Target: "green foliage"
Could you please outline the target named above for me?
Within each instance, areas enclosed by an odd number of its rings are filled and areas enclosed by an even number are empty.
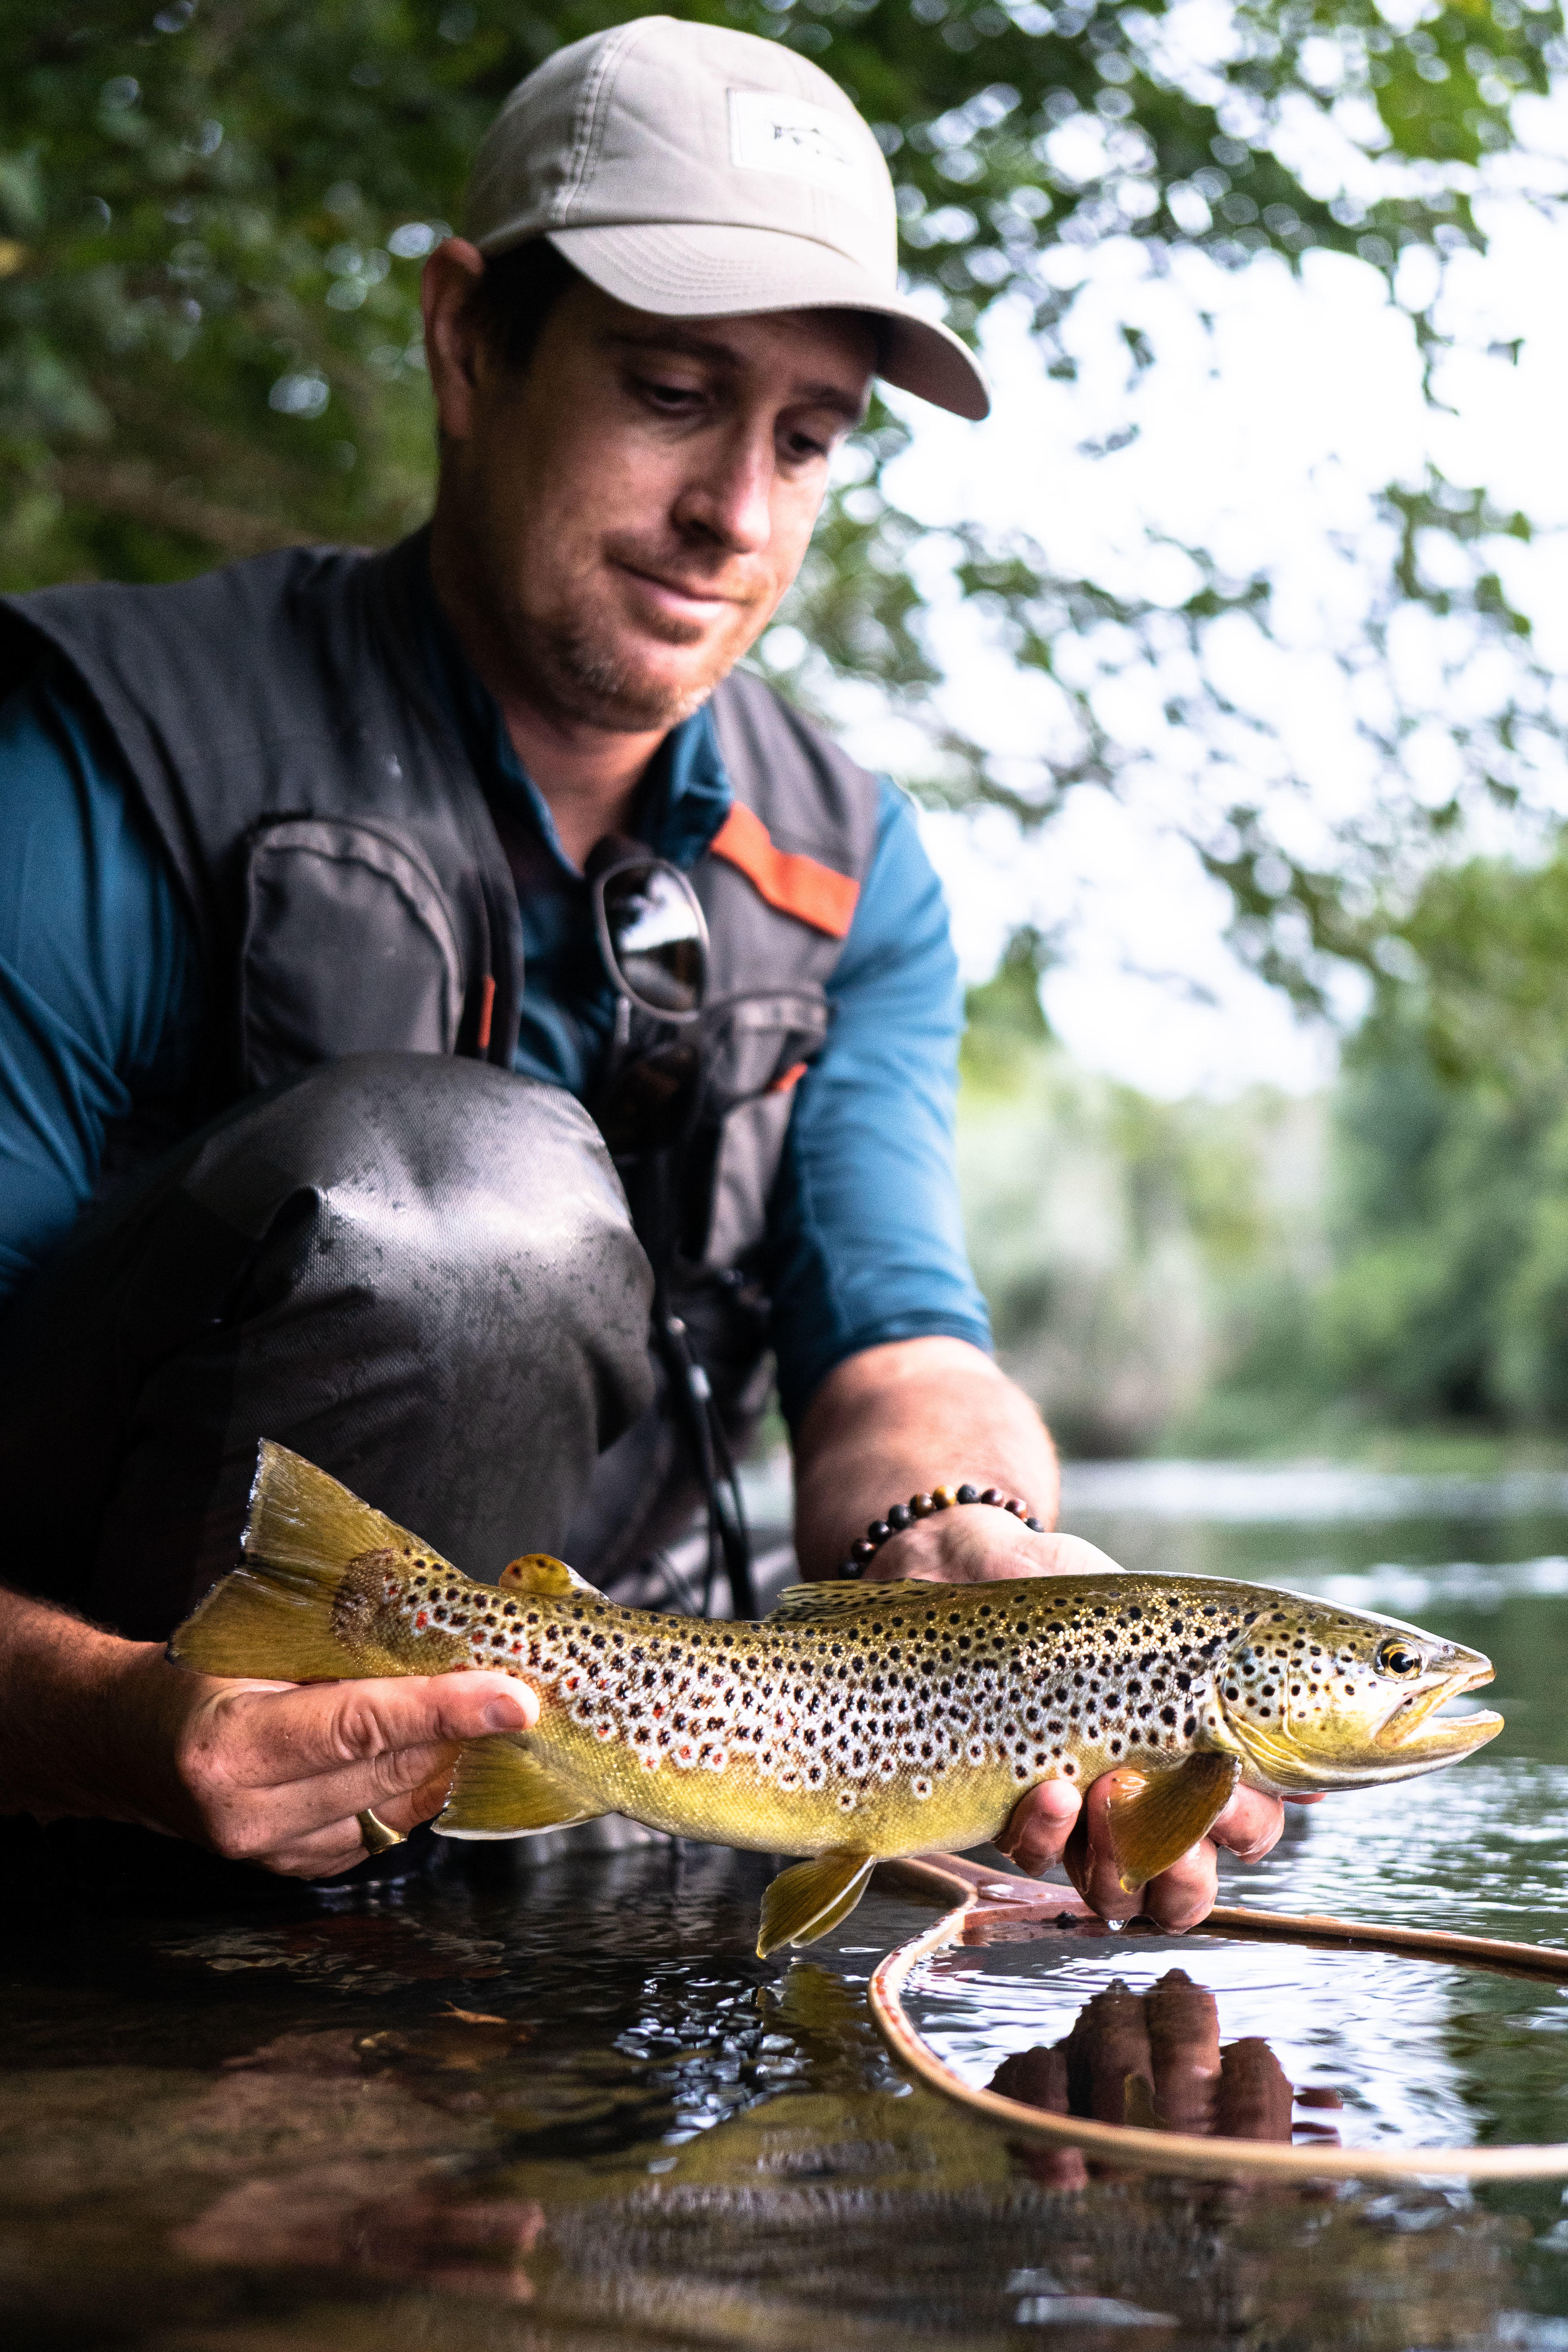
[[[20,501],[6,551],[14,582],[86,569],[175,571],[241,547],[326,530],[394,530],[428,478],[416,343],[419,225],[458,221],[468,159],[499,99],[552,48],[634,12],[577,0],[525,14],[482,0],[12,0],[0,117],[4,360],[0,448]],[[1370,221],[1307,193],[1273,154],[1272,130],[1288,103],[1330,109],[1329,56],[1345,88],[1371,89],[1398,153],[1462,159],[1507,143],[1512,91],[1543,87],[1557,13],[1448,5],[1414,32],[1395,36],[1369,5],[1331,12],[1300,5],[1243,9],[1235,56],[1199,69],[1173,54],[1163,9],[935,0],[821,0],[791,12],[742,4],[677,11],[784,39],[837,75],[877,126],[898,178],[908,273],[940,293],[952,323],[965,331],[1004,290],[1021,285],[1036,298],[1047,335],[1063,300],[1038,272],[1043,252],[1125,232],[1156,244],[1198,243],[1231,260],[1269,245],[1289,255],[1321,243],[1385,259],[1409,240],[1473,241],[1466,194],[1438,186],[1387,203]],[[850,630],[840,651],[847,667],[875,666],[886,648],[878,630],[858,646]],[[1068,126],[1081,152],[1063,160]]]
[[[1559,1425],[1568,1414],[1568,980],[1562,950],[1568,922],[1568,845],[1534,868],[1480,859],[1432,876],[1384,958],[1398,968],[1346,1059],[1336,1270],[1321,1302],[1329,1372],[1385,1409],[1409,1415],[1470,1414],[1506,1424]]]
[[[1381,950],[1380,989],[1326,1103],[1289,1103],[1258,1089],[1234,1105],[1155,1103],[1074,1068],[1050,1039],[1035,994],[1047,950],[1037,938],[1018,941],[994,981],[971,993],[960,1140],[973,1253],[1006,1360],[1079,1452],[1162,1446],[1246,1451],[1355,1444],[1358,1430],[1421,1429],[1563,1433],[1568,1420],[1568,836],[1538,866],[1478,859],[1435,873]]]
[[[1051,1037],[1037,995],[1049,945],[1036,934],[1016,940],[994,979],[969,993],[958,1150],[973,1262],[990,1305],[1001,1360],[1039,1403],[1058,1437],[1078,1455],[1138,1452],[1173,1442],[1254,1447],[1301,1406],[1310,1288],[1320,1269],[1316,1172],[1322,1124],[1319,1109],[1258,1089],[1236,1104],[1161,1103],[1076,1067]]]
[[[584,0],[10,0],[0,111],[0,584],[16,589],[67,576],[171,577],[265,547],[319,538],[388,541],[426,510],[434,462],[416,310],[420,253],[461,215],[463,182],[476,142],[506,90],[557,46],[637,12]],[[1006,293],[1029,299],[1046,367],[1073,371],[1058,335],[1081,257],[1110,237],[1134,237],[1155,267],[1183,245],[1237,268],[1257,252],[1338,247],[1388,269],[1409,245],[1452,251],[1476,243],[1469,165],[1511,141],[1510,101],[1565,60],[1561,8],[1451,0],[1399,32],[1366,0],[1237,0],[1228,50],[1193,58],[1167,6],[999,0],[709,0],[674,12],[761,33],[800,49],[838,78],[877,128],[898,184],[905,270],[964,334]],[[908,560],[919,526],[889,506],[878,485],[902,431],[879,412],[865,442],[866,478],[843,489],[826,520],[795,607],[818,667],[876,685],[926,718],[938,669]],[[1226,580],[1199,551],[1203,584],[1176,615],[1053,572],[1038,547],[967,533],[959,577],[1028,664],[1056,677],[1062,636],[1106,620],[1136,660],[1174,625],[1197,656],[1200,676],[1173,715],[1198,733],[1233,716],[1201,669],[1206,628],[1236,610],[1268,622],[1268,582]],[[1260,811],[1237,807],[1198,828],[1199,854],[1236,896],[1239,941],[1268,974],[1311,996],[1317,952],[1366,955],[1367,926],[1345,915],[1344,872],[1381,869],[1386,842],[1354,838],[1321,871],[1285,856]],[[1085,685],[1068,685],[1084,749],[1026,793],[992,771],[982,748],[933,726],[932,794],[999,800],[1028,824],[1048,819],[1073,782],[1118,782],[1118,757]],[[1346,135],[1342,100],[1361,94],[1377,109],[1364,141],[1413,165],[1373,208],[1304,186],[1280,157],[1280,124],[1310,110]],[[1402,507],[1404,555],[1373,632],[1402,599],[1431,600],[1415,557],[1423,529],[1482,544],[1497,519],[1437,483]],[[1479,553],[1471,587],[1447,595],[1510,638],[1523,628]],[[1498,792],[1510,790],[1508,747],[1488,740],[1474,754]],[[1147,339],[1124,328],[1130,376],[1149,364]]]

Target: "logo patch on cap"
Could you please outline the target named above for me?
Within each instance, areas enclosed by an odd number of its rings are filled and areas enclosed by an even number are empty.
[[[858,152],[850,125],[829,109],[789,94],[769,90],[729,90],[731,159],[736,167],[780,173],[817,184],[866,208],[868,198],[865,158]]]

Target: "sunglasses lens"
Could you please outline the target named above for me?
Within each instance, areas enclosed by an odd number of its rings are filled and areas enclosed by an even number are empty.
[[[653,1013],[688,1015],[701,1008],[706,962],[700,915],[675,875],[661,866],[628,867],[609,876],[603,888],[603,907],[609,942],[623,985],[636,1001]]]

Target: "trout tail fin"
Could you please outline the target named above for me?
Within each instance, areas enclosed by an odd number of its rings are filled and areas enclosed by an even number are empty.
[[[444,1568],[446,1564],[405,1531],[302,1457],[269,1441],[262,1441],[243,1540],[244,1565],[219,1581],[174,1634],[168,1648],[171,1660],[207,1674],[300,1682],[361,1676],[379,1671],[359,1644],[351,1652],[333,1632],[334,1603],[349,1564],[376,1552]]]

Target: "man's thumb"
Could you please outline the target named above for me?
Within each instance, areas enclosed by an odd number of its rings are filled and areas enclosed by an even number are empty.
[[[531,1727],[539,1719],[539,1696],[528,1686],[494,1672],[458,1671],[437,1676],[397,1678],[342,1685],[338,1723],[342,1755],[365,1757],[415,1747],[445,1745],[499,1733],[517,1733]]]
[[[541,1712],[539,1696],[531,1687],[501,1674],[466,1670],[428,1679],[426,1686],[438,1719],[434,1736],[444,1738],[461,1738],[526,1730],[536,1725]]]

